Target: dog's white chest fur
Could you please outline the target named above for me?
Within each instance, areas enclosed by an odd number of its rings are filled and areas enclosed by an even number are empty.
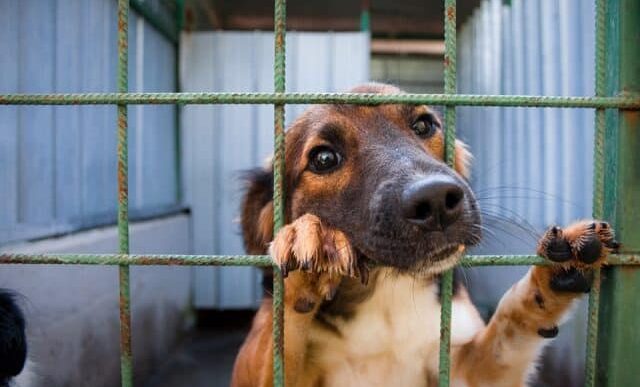
[[[437,287],[435,283],[407,276],[387,275],[383,274],[376,277],[378,282],[370,298],[358,305],[355,315],[349,319],[337,318],[330,322],[337,326],[340,333],[330,332],[318,326],[314,327],[311,335],[314,347],[312,362],[317,362],[323,372],[322,379],[325,386],[427,386],[437,371],[438,366],[440,305],[437,299]],[[483,325],[473,305],[465,299],[453,301],[452,345],[468,342]]]

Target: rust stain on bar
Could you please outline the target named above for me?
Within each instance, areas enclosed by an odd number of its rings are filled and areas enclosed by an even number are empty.
[[[456,15],[456,7],[452,6],[448,6],[447,9],[446,14],[449,21],[455,21]]]

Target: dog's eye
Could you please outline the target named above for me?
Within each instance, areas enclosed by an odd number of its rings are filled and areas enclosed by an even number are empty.
[[[332,171],[341,164],[342,159],[340,155],[332,149],[326,146],[319,146],[312,149],[309,155],[309,168],[312,172],[319,173],[327,173]]]
[[[413,123],[412,128],[416,135],[422,138],[428,138],[434,135],[436,131],[438,125],[433,116],[429,114],[426,114],[421,116]]]

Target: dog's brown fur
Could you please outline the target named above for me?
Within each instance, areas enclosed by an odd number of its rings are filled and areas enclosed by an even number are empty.
[[[451,226],[471,231],[474,237],[462,242],[456,239],[457,248],[447,248],[446,257],[401,261],[385,261],[368,250],[370,236],[362,237],[367,231],[349,223],[341,229],[341,216],[356,216],[340,203],[371,200],[368,191],[356,191],[358,195],[351,194],[354,185],[362,185],[377,177],[375,167],[363,173],[362,164],[369,162],[362,147],[405,147],[398,158],[384,158],[385,163],[405,163],[410,169],[415,143],[432,163],[429,171],[448,173],[442,165],[444,142],[439,121],[437,133],[425,139],[414,138],[408,123],[416,116],[433,113],[425,106],[385,105],[370,107],[332,105],[311,107],[289,130],[286,137],[287,224],[275,237],[270,245],[273,258],[288,275],[285,281],[285,304],[284,360],[287,386],[339,386],[402,385],[431,386],[437,384],[439,311],[437,274],[454,265],[467,245],[476,242],[478,218],[469,217],[466,224]],[[505,294],[489,324],[485,326],[471,302],[465,289],[460,287],[454,295],[452,337],[452,379],[454,385],[481,386],[518,386],[524,384],[546,338],[556,336],[558,324],[573,302],[587,289],[590,268],[601,264],[609,251],[617,246],[610,228],[603,222],[583,221],[564,229],[551,228],[541,241],[537,253],[560,263],[534,267]],[[252,329],[237,357],[231,386],[272,386],[272,300],[266,297],[255,318]],[[246,248],[252,254],[265,254],[272,239],[273,212],[270,173],[268,169],[251,177],[243,207],[242,222]],[[346,159],[338,171],[327,174],[312,173],[307,168],[307,156],[315,147],[336,141],[327,126],[339,129],[339,142]],[[467,177],[470,155],[463,143],[456,141],[455,172]],[[356,92],[399,93],[398,89],[387,85],[371,84],[352,90]],[[378,134],[371,126],[384,126],[395,134]],[[469,212],[475,211],[472,197]]]

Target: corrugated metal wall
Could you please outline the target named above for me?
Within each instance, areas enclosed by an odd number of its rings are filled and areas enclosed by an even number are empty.
[[[116,112],[113,106],[5,106],[0,109],[0,185],[2,192],[0,203],[0,243],[42,237],[115,221],[116,206]],[[112,0],[0,0],[0,93],[17,93],[115,92],[116,88],[116,2]],[[177,204],[177,181],[175,119],[175,107],[171,106],[130,107],[130,205],[132,214],[157,213]],[[129,85],[131,91],[175,91],[175,46],[131,11],[130,30]]]
[[[184,106],[182,119],[185,200],[192,210],[194,243],[194,254],[240,254],[244,251],[237,221],[242,190],[240,177],[243,170],[262,165],[273,149],[273,107],[268,105],[256,106],[236,105],[214,106],[190,106]],[[181,86],[184,91],[250,91],[273,92],[273,34],[269,32],[204,32],[183,35],[181,41]],[[369,38],[367,33],[312,33],[292,32],[287,34],[287,91],[340,91],[369,79]],[[196,282],[195,301],[196,307],[241,308],[254,307],[260,299],[259,272],[256,268],[201,268],[195,270]],[[288,124],[307,107],[301,105],[286,106],[286,120]]]
[[[566,224],[574,220],[591,216],[593,131],[593,111],[583,109],[483,108],[461,107],[458,111],[458,132],[469,143],[474,156],[472,184],[480,202],[487,231],[482,245],[475,249],[477,253],[517,253],[530,254],[534,251],[539,233],[551,224]],[[458,32],[458,92],[473,94],[594,95],[594,5],[592,1],[574,0],[512,0],[510,6],[501,0],[485,0]],[[540,372],[533,381],[534,386],[583,386],[584,347],[586,327],[586,309],[584,300],[567,324],[561,326],[559,336],[547,350],[539,365]],[[468,269],[465,277],[473,299],[483,311],[490,313],[504,292],[527,271],[526,267]]]
[[[593,111],[581,109],[485,108],[460,108],[458,125],[462,137],[469,142],[476,158],[473,171],[473,185],[477,192],[490,192],[495,198],[486,201],[501,216],[523,216],[537,229],[553,223],[564,223],[591,214],[593,118]],[[511,1],[511,5],[504,5],[502,0],[485,0],[459,32],[459,92],[473,94],[516,94],[574,96],[594,94],[594,10],[592,1],[574,0]]]

